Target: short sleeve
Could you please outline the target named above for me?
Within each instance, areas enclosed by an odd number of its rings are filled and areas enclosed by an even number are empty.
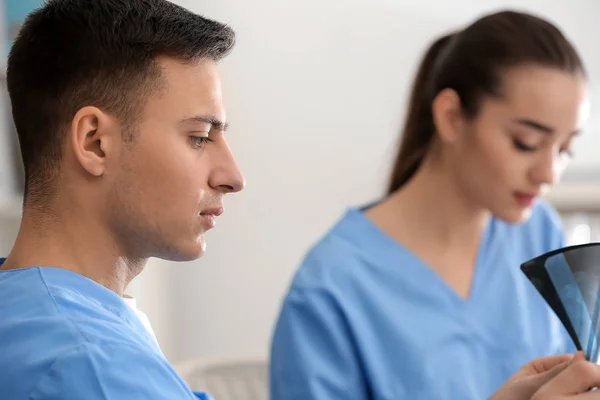
[[[197,398],[163,357],[135,346],[117,345],[104,346],[85,344],[77,347],[59,356],[33,389],[29,397],[32,400],[93,400],[126,399],[131,400],[193,399]]]

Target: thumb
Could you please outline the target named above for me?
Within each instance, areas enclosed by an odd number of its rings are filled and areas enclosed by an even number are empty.
[[[578,351],[573,358],[570,363],[572,364],[573,363],[577,361],[585,361],[585,353],[582,351]]]
[[[555,379],[553,379],[547,383],[540,389],[535,398],[545,398],[544,396],[550,394],[573,395],[583,393],[594,387],[600,386],[600,366],[590,362],[577,359],[572,362],[567,364],[563,371],[559,372]]]
[[[565,362],[570,360],[567,357],[566,361],[564,359],[561,363],[556,362],[553,364],[548,363],[541,366],[545,368],[544,372],[540,372],[536,374],[530,375],[527,379],[529,385],[536,390],[540,388],[547,383],[553,379],[566,369],[572,363],[568,362]]]
[[[524,374],[528,375],[532,375],[547,372],[551,370],[555,367],[566,363],[567,362],[579,357],[583,355],[576,354],[575,357],[570,354],[563,354],[561,355],[557,355],[544,357],[536,359],[532,361],[522,370]]]

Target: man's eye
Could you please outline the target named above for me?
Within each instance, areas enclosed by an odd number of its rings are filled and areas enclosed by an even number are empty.
[[[194,146],[199,148],[208,143],[212,143],[214,141],[207,136],[191,136],[190,139],[192,143]]]

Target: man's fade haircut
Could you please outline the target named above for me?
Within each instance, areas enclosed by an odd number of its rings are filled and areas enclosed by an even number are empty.
[[[46,199],[51,196],[60,172],[61,151],[66,136],[64,133],[78,110],[86,106],[95,106],[118,117],[126,129],[134,123],[136,116],[161,79],[156,57],[165,56],[189,62],[205,59],[218,61],[229,53],[235,43],[235,35],[231,27],[195,14],[166,0],[49,0],[44,6],[36,10],[27,17],[10,51],[7,68],[7,84],[25,172],[24,204]]]

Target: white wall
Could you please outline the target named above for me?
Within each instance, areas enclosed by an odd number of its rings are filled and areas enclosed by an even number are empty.
[[[5,60],[3,59],[6,51],[4,36],[5,25],[4,16],[4,6],[0,6],[0,11],[0,206],[6,203],[7,199],[15,196],[15,191],[18,187],[16,178],[17,174],[15,158],[17,154],[14,152],[15,138],[11,129],[13,129],[12,120],[10,114],[9,101],[4,78],[4,70]],[[0,231],[2,226],[0,221]]]
[[[20,218],[16,216],[12,216],[8,217],[6,215],[2,215],[0,219],[0,257],[6,256],[9,252],[16,237],[19,225]]]
[[[435,35],[468,21],[482,13],[510,5],[536,11],[558,22],[575,42],[587,63],[593,87],[600,91],[600,52],[598,48],[600,4],[597,0],[524,0],[518,1],[472,0],[423,0],[419,1],[365,0],[313,0],[295,1],[269,0],[227,0],[211,1],[179,0],[180,4],[202,14],[231,24],[238,34],[238,44],[232,55],[222,63],[225,97],[232,126],[229,140],[247,177],[248,185],[245,191],[228,199],[226,212],[208,238],[208,252],[201,261],[185,264],[173,264],[154,260],[135,289],[157,327],[166,355],[174,361],[198,355],[262,355],[267,353],[272,326],[288,283],[303,253],[348,207],[372,200],[380,194],[387,175],[390,158],[394,152],[409,85],[420,54]],[[595,108],[595,126],[588,132],[572,170],[600,169],[600,161],[593,158],[599,144],[600,100]]]

